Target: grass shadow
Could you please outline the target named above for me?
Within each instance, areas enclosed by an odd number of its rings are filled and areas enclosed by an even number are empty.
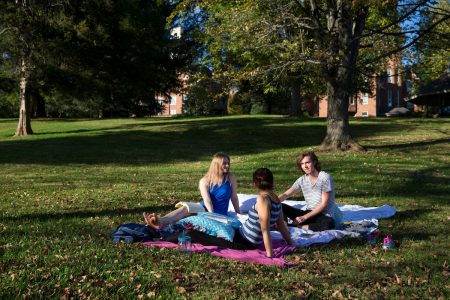
[[[396,144],[391,144],[375,146],[370,146],[366,148],[369,150],[373,150],[390,149],[394,149],[398,150],[411,148],[428,146],[440,144],[447,144],[450,142],[450,138],[444,138],[440,139],[430,140],[419,142],[408,143]]]
[[[429,198],[428,203],[429,204],[434,202],[432,198],[439,198],[441,204],[450,205],[450,200],[448,196],[450,193],[450,179],[444,175],[450,173],[450,167],[446,166],[442,166],[439,170],[444,174],[436,174],[436,168],[428,168],[416,171],[400,174],[404,178],[402,185],[392,185],[387,189],[387,193],[401,195],[405,197],[415,198],[418,197],[425,197]]]
[[[428,209],[421,208],[417,209],[412,209],[401,211],[397,211],[396,216],[395,214],[395,219],[399,221],[409,221],[416,218],[421,218],[425,215],[432,213],[436,211],[435,209]]]
[[[37,164],[59,165],[72,164],[105,164],[109,163],[135,165],[184,161],[194,161],[205,158],[218,151],[223,151],[233,155],[245,155],[291,148],[317,147],[321,142],[326,130],[326,123],[320,119],[309,119],[305,120],[292,118],[248,117],[234,118],[219,118],[184,120],[167,120],[151,122],[141,122],[109,127],[102,129],[81,129],[64,131],[59,133],[76,133],[71,136],[63,136],[44,138],[45,134],[51,134],[57,132],[44,133],[37,135],[38,139],[9,139],[0,142],[0,163]],[[359,123],[352,126],[360,137],[366,134],[373,135],[375,130],[380,131],[394,131],[399,129],[395,125],[386,124]],[[87,134],[95,131],[99,133],[94,135]]]
[[[143,207],[127,208],[107,209],[98,211],[93,210],[85,211],[52,212],[44,213],[36,213],[26,214],[15,216],[4,216],[0,219],[3,221],[24,222],[32,220],[39,222],[44,222],[52,220],[68,219],[77,218],[81,218],[86,219],[86,218],[106,216],[114,217],[122,215],[128,215],[130,214],[135,215],[139,215],[145,212],[154,212],[158,213],[166,211],[173,209],[173,205],[171,203],[166,205],[147,206]]]

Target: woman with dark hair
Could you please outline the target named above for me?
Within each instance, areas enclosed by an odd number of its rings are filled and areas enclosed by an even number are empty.
[[[335,202],[335,197],[334,182],[331,175],[321,170],[320,164],[318,159],[314,152],[310,151],[299,154],[296,161],[298,169],[301,170],[304,175],[297,179],[289,189],[279,196],[279,200],[283,201],[294,195],[301,190],[306,202],[305,210],[301,210],[285,204],[282,205],[285,217],[294,221],[291,225],[314,231],[321,231],[335,228],[339,226],[342,220],[342,214]]]
[[[255,205],[248,212],[249,217],[245,222],[235,233],[233,243],[216,237],[209,236],[203,232],[195,230],[190,230],[187,232],[194,242],[210,246],[220,246],[235,249],[253,249],[260,244],[264,244],[267,257],[271,258],[273,254],[273,250],[272,241],[270,233],[271,229],[275,229],[280,232],[285,240],[290,245],[294,245],[283,217],[282,204],[278,197],[274,194],[273,190],[274,181],[272,172],[266,168],[259,168],[253,174],[253,184],[258,190],[258,194]]]
[[[289,245],[293,245],[293,243],[286,225],[284,221],[281,200],[273,193],[273,174],[268,168],[258,168],[253,174],[253,181],[254,185],[258,190],[258,196],[255,204],[248,212],[249,217],[240,229],[239,232],[244,238],[253,244],[256,245],[264,243],[267,257],[272,257],[273,248],[270,233],[271,228],[276,228],[282,235],[285,240]]]

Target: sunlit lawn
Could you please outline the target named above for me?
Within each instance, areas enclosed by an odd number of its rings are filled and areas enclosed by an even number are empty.
[[[339,203],[375,206],[390,204],[399,210],[394,218],[379,221],[382,235],[390,233],[401,243],[396,251],[384,252],[380,246],[372,248],[364,240],[348,239],[299,249],[287,258],[296,263],[289,269],[241,263],[198,253],[191,256],[180,255],[177,251],[156,249],[139,245],[112,245],[109,235],[119,224],[127,221],[140,222],[143,211],[168,212],[178,200],[199,201],[197,183],[208,167],[212,153],[226,151],[232,157],[232,168],[238,179],[240,193],[253,193],[251,174],[256,167],[269,167],[274,172],[278,193],[288,188],[299,175],[294,166],[296,153],[308,149],[317,149],[325,133],[325,119],[298,119],[279,116],[242,116],[236,117],[182,119],[36,120],[32,124],[35,136],[12,138],[17,120],[0,120],[0,298],[148,298],[254,298],[283,299],[309,297],[313,298],[410,299],[449,298],[450,200],[450,119],[353,119],[351,123],[353,134],[369,151],[362,153],[318,153],[323,168],[334,176]]]

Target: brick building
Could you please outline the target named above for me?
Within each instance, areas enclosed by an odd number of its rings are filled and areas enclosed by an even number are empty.
[[[383,116],[394,107],[406,107],[405,99],[407,95],[407,81],[405,77],[405,74],[399,66],[394,60],[390,60],[386,69],[385,74],[376,76],[373,83],[373,89],[371,93],[363,93],[359,92],[349,99],[349,114],[359,117],[370,117]],[[327,98],[326,96],[319,100],[310,99],[309,102],[313,101],[318,108],[313,110],[317,110],[320,117],[327,117]]]
[[[184,98],[184,94],[182,94],[170,93],[170,97],[168,101],[164,101],[166,100],[161,96],[157,98],[160,104],[163,105],[164,109],[162,111],[159,115],[164,116],[168,116],[180,114],[183,112],[182,109],[183,102]]]

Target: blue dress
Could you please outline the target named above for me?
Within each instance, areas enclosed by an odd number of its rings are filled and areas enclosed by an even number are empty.
[[[218,214],[227,215],[227,214],[229,203],[231,196],[231,184],[229,181],[225,181],[220,186],[217,184],[210,188],[209,192],[213,208],[213,212]],[[202,205],[206,208],[204,201],[201,201],[201,205]]]

